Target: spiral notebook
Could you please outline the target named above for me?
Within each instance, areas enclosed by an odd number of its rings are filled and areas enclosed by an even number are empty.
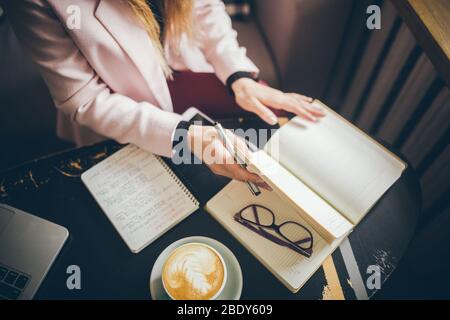
[[[139,252],[172,227],[188,216],[199,208],[199,203],[182,182],[162,159],[133,145],[128,145],[105,160],[91,168],[82,175],[81,179],[116,229],[126,244],[133,253]]]

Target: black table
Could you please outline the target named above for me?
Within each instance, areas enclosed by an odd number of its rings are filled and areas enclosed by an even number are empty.
[[[80,174],[121,148],[117,143],[110,141],[89,147],[71,150],[27,163],[0,174],[0,202],[19,208],[64,226],[70,231],[70,237],[35,297],[41,299],[149,299],[149,276],[154,262],[163,249],[180,238],[196,235],[206,236],[219,240],[232,250],[240,262],[244,280],[241,299],[310,299],[343,298],[350,299],[370,297],[378,290],[360,288],[369,276],[366,272],[369,265],[378,265],[381,272],[381,282],[384,283],[394,270],[405,251],[414,232],[420,211],[421,201],[420,188],[415,174],[410,167],[363,220],[348,238],[355,258],[356,270],[360,275],[359,280],[348,256],[348,248],[336,251],[297,294],[291,293],[220,225],[201,208],[138,254],[131,253],[81,181]],[[227,179],[215,176],[203,165],[190,166],[186,165],[175,166],[169,164],[203,205],[227,183]],[[81,269],[81,290],[68,290],[66,286],[67,275],[66,270],[69,265],[78,265]],[[225,126],[245,128],[263,126],[258,120],[251,119],[241,122],[227,122]]]

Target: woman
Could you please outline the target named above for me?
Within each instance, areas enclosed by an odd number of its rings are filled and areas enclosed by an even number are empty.
[[[178,93],[169,91],[174,70],[202,74],[214,74],[225,91],[227,85],[232,93],[238,106],[244,110],[255,113],[268,123],[275,124],[278,120],[269,108],[285,110],[312,121],[324,114],[310,105],[312,99],[296,94],[287,94],[263,85],[257,82],[258,69],[246,55],[245,49],[239,47],[236,36],[222,2],[217,0],[86,0],[82,1],[66,0],[7,0],[7,6],[17,37],[29,51],[32,58],[39,67],[58,109],[58,133],[60,137],[72,140],[81,145],[97,142],[107,137],[123,143],[132,143],[155,154],[171,157],[174,133],[177,128],[186,128],[188,146],[200,144],[204,150],[217,136],[213,127],[199,128],[181,121],[181,116],[173,111],[182,112],[173,103]],[[207,163],[214,173],[243,181],[252,181],[264,187],[263,180],[228,160],[221,163]],[[221,143],[214,143],[215,152],[227,158],[231,157]],[[214,116],[213,110],[204,110]],[[189,88],[189,82],[181,87]]]

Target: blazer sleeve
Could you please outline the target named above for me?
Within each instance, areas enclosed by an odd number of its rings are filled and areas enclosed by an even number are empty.
[[[161,109],[147,102],[137,102],[130,98],[113,92],[95,72],[68,34],[45,0],[8,0],[6,8],[16,34],[21,43],[30,53],[33,61],[37,64],[54,100],[56,107],[72,118],[78,124],[89,127],[99,134],[116,140],[121,143],[131,143],[156,154],[170,157],[172,153],[172,138],[174,130],[181,120],[181,116]]]
[[[229,76],[236,72],[241,71],[250,72],[256,77],[259,71],[253,62],[247,57],[245,48],[239,46],[237,39],[237,33],[232,27],[231,19],[226,12],[224,3],[220,0],[196,0],[194,8],[195,31],[203,52],[208,61],[212,64],[219,79],[225,84]]]

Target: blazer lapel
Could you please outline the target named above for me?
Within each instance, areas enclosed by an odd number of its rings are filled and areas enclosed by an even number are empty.
[[[159,103],[161,108],[169,111],[173,111],[172,102],[166,80],[161,67],[158,63],[156,57],[156,49],[146,31],[139,23],[135,17],[131,8],[124,0],[99,0],[98,6],[95,12],[95,16],[108,31],[127,54],[133,62],[146,81],[154,96]]]

